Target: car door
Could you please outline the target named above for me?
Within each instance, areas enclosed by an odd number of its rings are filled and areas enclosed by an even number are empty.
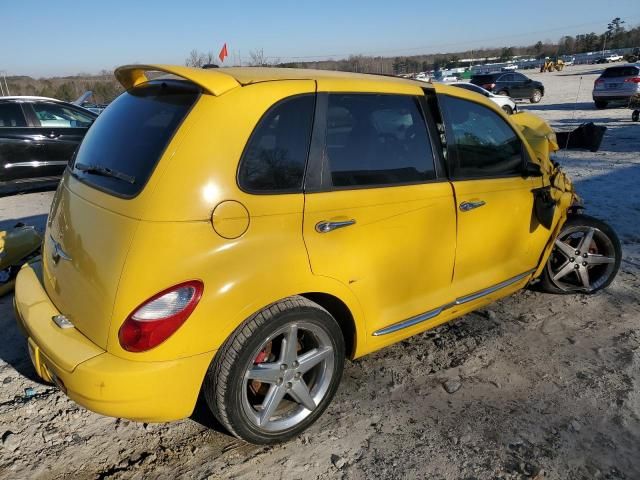
[[[26,108],[31,109],[34,126],[33,131],[37,136],[40,147],[38,161],[42,162],[41,176],[60,176],[95,118],[93,114],[62,103],[39,101],[24,104]]]
[[[515,98],[528,98],[532,96],[532,82],[528,78],[523,75],[519,73],[513,73],[513,85],[511,90],[512,94],[511,96]]]
[[[473,294],[523,277],[536,267],[542,248],[540,241],[549,237],[533,219],[533,199],[532,189],[539,186],[539,178],[524,178],[523,173],[527,155],[521,138],[507,121],[489,107],[466,99],[449,95],[439,95],[438,100],[444,117],[448,166],[458,208],[457,245],[453,286],[457,298]]]
[[[425,123],[418,95],[319,93],[317,102],[314,132],[305,187],[305,208],[303,232],[313,274],[335,278],[352,290],[360,302],[366,319],[369,342],[389,343],[424,328],[424,321],[434,316],[432,310],[448,302],[455,250],[455,209],[451,185],[436,167],[431,137]]]
[[[19,179],[29,178],[33,174],[32,160],[37,154],[37,147],[32,130],[28,127],[26,119],[21,103],[17,102],[3,101],[0,105],[0,182],[13,181]]]
[[[513,86],[513,79],[514,77],[512,73],[505,73],[498,77],[496,81],[496,85],[494,89],[494,93],[499,93],[502,91],[508,92],[510,96],[514,96],[512,92]]]

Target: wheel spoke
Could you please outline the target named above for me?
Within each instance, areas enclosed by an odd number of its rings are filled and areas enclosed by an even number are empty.
[[[272,385],[271,386],[262,403],[262,409],[258,420],[260,426],[264,426],[274,414],[280,404],[286,393],[286,389],[282,386]]]
[[[558,239],[555,241],[555,245],[567,258],[571,258],[575,256],[575,248],[568,244]]]
[[[593,237],[595,232],[595,228],[589,228],[585,233],[578,246],[578,250],[583,253],[588,252],[591,244],[593,240]]]
[[[300,380],[293,383],[292,387],[288,393],[299,403],[309,410],[313,410],[316,406],[315,402],[311,396],[308,387],[302,378]]]
[[[254,367],[247,371],[246,378],[248,380],[256,380],[261,382],[272,383],[276,383],[277,379],[281,376],[281,372],[279,364],[275,363],[264,363],[253,366]]]
[[[587,262],[589,265],[610,264],[615,263],[615,258],[597,254],[589,254],[587,258]]]
[[[582,284],[585,289],[590,289],[590,283],[588,269],[586,268],[579,268],[578,273],[579,277]]]
[[[555,281],[560,279],[566,276],[572,272],[574,271],[574,264],[573,264],[569,262],[565,262],[567,263],[554,274],[553,279]]]
[[[297,339],[298,332],[298,328],[296,324],[290,324],[288,329],[284,336],[283,341],[281,358],[284,363],[290,366],[296,359],[297,355],[298,337]]]
[[[310,351],[305,353],[298,358],[299,365],[298,370],[299,372],[304,373],[308,372],[312,368],[324,360],[330,357],[333,353],[333,349],[328,346],[321,348],[316,348]]]

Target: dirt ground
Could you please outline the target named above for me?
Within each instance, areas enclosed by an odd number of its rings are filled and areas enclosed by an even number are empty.
[[[618,278],[608,290],[595,295],[556,296],[524,291],[456,321],[346,365],[343,381],[334,401],[322,418],[301,437],[284,445],[266,448],[248,445],[209,427],[207,418],[198,412],[193,418],[170,424],[143,424],[103,417],[84,410],[51,386],[37,382],[25,345],[14,324],[11,294],[0,300],[0,478],[276,478],[362,479],[379,478],[480,479],[640,479],[640,124],[631,123],[631,111],[620,108],[595,110],[589,94],[600,66],[576,66],[559,73],[529,75],[544,82],[547,94],[539,105],[520,103],[521,108],[539,113],[556,128],[570,128],[588,119],[608,127],[600,152],[575,151],[559,155],[559,160],[574,179],[590,213],[611,223],[620,235],[624,256]],[[43,226],[53,192],[0,198],[0,230],[20,219]]]

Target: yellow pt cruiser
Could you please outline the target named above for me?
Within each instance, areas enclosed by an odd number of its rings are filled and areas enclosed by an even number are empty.
[[[620,243],[609,226],[582,214],[571,183],[549,158],[557,146],[553,132],[541,119],[524,112],[509,117],[482,96],[459,88],[380,76],[288,69],[234,68],[207,70],[162,65],[135,65],[120,67],[115,74],[126,90],[98,117],[81,144],[56,193],[48,220],[41,263],[26,265],[17,276],[15,308],[35,369],[44,380],[53,382],[73,400],[96,413],[148,422],[169,421],[191,416],[200,393],[210,411],[233,435],[254,443],[272,443],[292,437],[311,425],[326,409],[338,387],[345,358],[357,358],[472,311],[535,282],[550,292],[595,292],[612,282],[620,263]]]

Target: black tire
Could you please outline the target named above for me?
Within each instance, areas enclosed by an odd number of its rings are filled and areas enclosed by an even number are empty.
[[[317,304],[300,296],[293,296],[272,304],[243,322],[228,339],[216,355],[206,374],[203,386],[203,392],[206,403],[211,412],[224,427],[233,435],[248,442],[256,444],[272,444],[282,442],[297,435],[308,427],[320,416],[330,403],[339,385],[343,370],[345,355],[345,346],[341,329],[331,314]],[[315,408],[300,422],[284,430],[270,431],[262,429],[250,420],[243,403],[249,387],[245,375],[251,367],[257,363],[255,355],[269,338],[280,329],[294,323],[302,326],[303,322],[309,324],[324,331],[332,346],[333,358],[331,374],[326,392]],[[292,401],[293,397],[285,396],[289,403],[295,407],[296,403]],[[266,423],[271,423],[269,416]],[[309,391],[313,388],[310,382]]]
[[[512,115],[513,113],[513,109],[508,105],[504,105],[501,107],[504,112],[508,115]]]
[[[532,91],[532,95],[530,99],[530,103],[539,103],[541,100],[543,95],[542,94],[541,90],[536,88]]]
[[[595,105],[596,109],[604,109],[607,107],[608,103],[607,101],[598,100],[594,100]]]
[[[577,214],[569,216],[558,237],[558,239],[581,227],[590,227],[595,228],[599,233],[598,234],[605,243],[605,236],[609,241],[608,246],[611,251],[607,254],[615,257],[615,261],[609,265],[613,267],[604,269],[605,265],[594,265],[594,267],[603,268],[600,275],[597,286],[591,290],[569,289],[559,286],[562,282],[553,281],[551,272],[560,269],[553,266],[562,262],[563,255],[555,247],[551,254],[540,278],[540,289],[548,293],[561,294],[571,294],[580,293],[593,294],[609,286],[616,276],[620,266],[622,253],[619,238],[613,229],[606,223],[588,215]],[[582,259],[578,255],[574,262],[580,263]],[[595,236],[592,245],[598,247]],[[578,269],[584,267],[579,264]]]
[[[640,110],[634,110],[632,113],[632,121],[634,122],[638,122],[640,119]]]
[[[497,95],[509,96],[508,92],[506,90],[502,90],[498,92]]]

